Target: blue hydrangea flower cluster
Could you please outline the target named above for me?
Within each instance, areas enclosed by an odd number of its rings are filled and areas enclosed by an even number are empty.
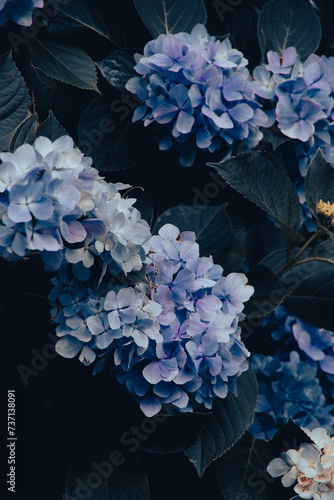
[[[318,373],[323,372],[332,387],[334,381],[334,332],[329,331],[309,325],[303,322],[287,309],[280,305],[269,318],[265,318],[263,325],[272,329],[271,335],[274,340],[278,341],[282,339],[287,350],[297,350],[301,357],[302,361],[304,361],[309,365],[317,369]],[[334,389],[332,389],[334,396]]]
[[[44,0],[0,0],[0,27],[4,24],[9,20],[10,20],[22,26],[31,26],[32,22],[32,13],[35,8],[42,8],[44,5]]]
[[[55,287],[49,298],[54,308],[52,314],[59,325],[56,331],[61,338],[56,346],[57,352],[66,357],[74,357],[80,350],[80,360],[87,365],[95,360],[96,354],[101,358],[95,371],[100,370],[107,358],[111,355],[119,382],[124,384],[147,416],[152,416],[159,412],[163,405],[168,405],[176,411],[188,412],[202,404],[211,409],[214,397],[224,398],[229,390],[236,392],[235,379],[248,368],[247,357],[249,353],[240,339],[239,319],[243,319],[242,310],[253,291],[244,274],[232,273],[224,278],[221,266],[214,264],[211,257],[199,258],[199,248],[193,232],[180,232],[175,226],[168,224],[160,228],[159,235],[151,237],[148,254],[146,282],[133,285],[110,285],[97,291],[83,289],[77,282],[61,276],[54,280]]]
[[[147,299],[145,292],[145,287],[110,284],[103,284],[102,286],[84,287],[77,279],[69,277],[68,271],[63,270],[52,281],[54,287],[49,295],[49,301],[52,306],[51,315],[54,321],[59,324],[55,332],[60,339],[56,345],[56,351],[65,358],[73,358],[79,353],[79,360],[87,366],[94,362],[97,356],[101,357],[116,339],[130,337],[141,346],[148,346],[148,338],[159,338],[159,328],[153,318],[162,310],[158,305]],[[126,330],[132,325],[133,330]],[[103,364],[107,360],[104,355]]]
[[[331,413],[334,409],[334,405],[326,405],[326,400],[317,376],[317,369],[300,360],[299,354],[295,351],[291,351],[289,361],[282,361],[277,353],[274,357],[258,354],[252,354],[251,363],[258,380],[259,394],[254,421],[248,430],[258,439],[270,439],[276,434],[277,430],[286,424],[290,418],[299,426],[312,430],[317,427],[322,427],[331,432],[334,424],[334,417]]]
[[[303,63],[298,55],[294,47],[289,47],[283,51],[282,55],[272,51],[267,54],[268,64],[264,64],[254,69],[252,86],[255,94],[266,100],[274,99],[276,107],[276,116],[278,127],[285,136],[301,141],[296,148],[296,155],[298,159],[301,176],[305,176],[308,163],[320,146],[328,161],[334,161],[334,108],[334,58],[312,54]]]
[[[38,138],[33,146],[24,144],[13,153],[1,153],[0,188],[0,255],[9,260],[18,260],[33,251],[39,251],[44,262],[49,270],[57,270],[68,263],[72,264],[75,275],[80,279],[88,279],[89,270],[97,257],[114,272],[140,270],[147,255],[143,247],[150,237],[150,229],[147,223],[140,218],[140,213],[132,205],[136,200],[122,197],[118,191],[131,187],[127,185],[107,183],[99,175],[97,170],[91,167],[92,161],[73,146],[73,140],[68,136],[64,136],[53,142],[44,137]]]
[[[220,41],[209,35],[203,25],[199,24],[193,28],[191,34],[185,33],[162,35],[146,44],[143,57],[137,54],[135,69],[140,76],[131,78],[126,85],[127,90],[137,95],[141,102],[134,114],[133,121],[143,120],[145,126],[154,122],[160,135],[158,147],[162,150],[169,150],[173,144],[179,153],[181,166],[191,166],[196,155],[196,148],[213,152],[218,149],[224,140],[230,153],[235,144],[239,141],[250,148],[255,147],[263,137],[258,127],[267,127],[273,124],[274,116],[266,114],[262,109],[252,89],[250,73],[246,67],[248,63],[241,52],[232,48],[229,38]]]

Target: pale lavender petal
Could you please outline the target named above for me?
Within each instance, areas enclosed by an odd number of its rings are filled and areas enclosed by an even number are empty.
[[[56,343],[55,349],[58,354],[66,358],[71,358],[75,357],[78,352],[79,352],[83,345],[83,342],[79,341],[78,339],[74,338],[71,336],[67,336],[62,338]]]
[[[20,233],[16,233],[13,239],[12,246],[13,251],[18,255],[20,256],[24,256],[26,251],[26,237],[24,236]]]
[[[31,220],[32,218],[29,208],[25,205],[10,203],[9,207],[8,208],[8,217],[14,222],[27,222]]]
[[[190,132],[195,121],[195,117],[181,110],[179,113],[175,124],[177,131],[183,134],[186,134]]]
[[[157,414],[161,410],[162,406],[160,401],[159,398],[153,395],[148,395],[143,399],[141,400],[140,405],[139,403],[141,409],[146,416],[147,417],[152,417]]]
[[[195,276],[193,272],[192,272],[188,269],[182,269],[178,274],[174,281],[174,286],[177,286],[178,288],[189,289],[193,283],[195,278]]]
[[[267,472],[273,477],[277,477],[281,476],[289,471],[290,468],[283,459],[280,458],[276,458],[271,461],[267,467]]]
[[[113,291],[109,291],[105,299],[104,305],[104,309],[107,311],[109,310],[113,310],[117,309],[118,306],[117,301],[117,297],[115,292]]]
[[[116,330],[120,328],[121,324],[118,312],[116,309],[108,314],[108,318],[109,324],[111,329]]]
[[[214,357],[207,357],[206,360],[205,360],[211,374],[211,375],[215,376],[219,374],[221,372],[222,368],[222,359],[218,356]]]
[[[89,346],[84,346],[80,354],[79,359],[85,366],[89,366],[91,363],[95,361],[96,357],[96,355],[93,350],[88,347]]]
[[[126,323],[130,324],[135,322],[136,318],[136,315],[134,311],[131,307],[127,307],[129,308],[124,308],[119,311],[119,314],[123,322]]]
[[[160,371],[160,362],[158,361],[153,361],[148,365],[144,368],[143,373],[144,378],[150,383],[152,384],[156,384],[162,380],[162,379]]]
[[[308,141],[313,135],[315,130],[314,125],[311,123],[307,121],[301,120],[297,121],[293,126],[288,128],[284,127],[284,129],[278,125],[279,128],[281,128],[282,132],[287,136],[294,139],[298,139],[304,142]]]
[[[37,203],[31,203],[30,202],[29,207],[36,219],[43,220],[48,220],[52,215],[54,210],[52,205],[48,200],[44,200]]]
[[[213,334],[208,333],[203,336],[202,341],[202,350],[203,354],[207,356],[211,356],[215,354],[219,348],[219,343],[217,340],[216,336]]]
[[[169,123],[174,118],[178,111],[178,107],[169,103],[163,103],[165,104],[161,104],[154,110],[153,114],[154,118],[158,123],[163,124]]]
[[[133,305],[133,304],[135,300],[135,293],[133,289],[131,288],[126,288],[120,290],[117,295],[117,299],[118,307],[121,308],[127,307]]]
[[[246,104],[245,103],[241,103],[234,106],[231,110],[230,108],[229,114],[233,119],[240,123],[243,123],[249,120],[254,116],[254,112],[252,108]]]
[[[60,226],[61,233],[64,239],[69,243],[77,243],[83,241],[87,235],[86,231],[80,222],[74,220],[69,222],[61,221]]]
[[[175,226],[171,224],[166,224],[160,228],[158,232],[159,235],[163,238],[169,241],[173,241],[176,240],[180,233],[179,229]]]
[[[98,335],[102,333],[105,329],[103,324],[101,320],[98,316],[91,316],[86,319],[87,325],[90,331],[93,335]]]
[[[331,355],[326,355],[319,363],[322,370],[327,373],[332,374],[334,374],[334,355],[330,356]]]
[[[297,56],[297,52],[295,48],[293,47],[289,47],[283,51],[282,58],[282,66],[283,68],[291,66],[295,63]]]

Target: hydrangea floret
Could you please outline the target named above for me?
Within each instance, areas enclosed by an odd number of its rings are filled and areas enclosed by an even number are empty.
[[[302,443],[299,449],[290,449],[283,453],[281,458],[276,458],[271,461],[267,467],[268,473],[274,478],[282,476],[281,481],[284,487],[289,487],[295,484],[293,489],[300,496],[297,498],[320,500],[331,500],[334,496],[334,437],[330,437],[325,428],[317,427],[310,432],[308,429],[303,429],[314,443]]]
[[[254,69],[252,85],[254,92],[266,107],[270,105],[276,114],[277,126],[283,135],[290,139],[289,143],[283,145],[280,152],[286,162],[294,181],[302,208],[302,222],[305,229],[310,232],[314,231],[314,221],[307,206],[304,193],[304,180],[308,166],[319,147],[329,162],[334,163],[334,64],[334,58],[312,54],[303,62],[294,47],[288,47],[280,54],[269,50],[267,56],[268,64],[264,63]],[[295,164],[297,158],[297,169]]]
[[[334,202],[332,205],[329,201],[325,202],[324,203],[322,199],[320,199],[316,206],[317,211],[318,215],[322,220],[324,225],[328,227],[333,227],[334,225]]]
[[[282,361],[278,353],[273,357],[260,354],[252,354],[251,363],[257,377],[259,389],[259,395],[256,408],[255,418],[249,430],[257,439],[270,439],[276,434],[277,430],[287,424],[290,418],[299,426],[312,430],[320,426],[330,431],[334,424],[334,416],[330,413],[334,410],[334,405],[326,405],[326,400],[317,376],[317,369],[300,360],[300,355],[295,351],[291,351],[289,361]]]
[[[272,51],[267,53],[268,64],[264,64],[254,69],[252,86],[255,94],[265,100],[272,100],[272,104],[275,108],[278,127],[285,136],[300,141],[295,150],[299,163],[300,175],[305,176],[308,163],[320,146],[329,163],[334,160],[334,138],[333,134],[334,128],[333,98],[334,94],[334,58],[312,54],[303,62],[293,46],[285,49],[281,55]]]
[[[334,381],[334,332],[312,326],[302,321],[286,308],[280,305],[269,318],[265,318],[263,326],[270,329],[272,338],[277,341],[283,340],[286,350],[297,350],[302,360],[312,367],[316,368],[319,375],[325,374],[331,394],[333,390],[332,385]]]
[[[245,303],[253,293],[253,288],[247,284],[247,277],[241,273],[232,273],[225,277],[221,266],[214,264],[211,257],[199,257],[199,245],[195,242],[195,233],[186,231],[180,234],[178,228],[167,223],[149,241],[147,258],[146,281],[132,285],[109,284],[97,290],[86,290],[65,275],[61,275],[53,281],[55,286],[50,295],[50,302],[54,307],[52,314],[59,325],[56,330],[60,339],[56,346],[57,352],[66,357],[74,357],[80,352],[79,359],[88,366],[99,356],[98,371],[110,356],[118,379],[129,391],[147,416],[154,416],[165,404],[175,411],[188,412],[202,404],[211,409],[214,397],[224,398],[229,390],[236,393],[235,379],[243,372],[247,370],[249,353],[240,338],[241,329],[238,323],[244,317],[242,311]]]
[[[32,13],[35,8],[42,8],[44,5],[44,0],[0,0],[0,27],[4,24],[9,20],[10,20],[22,26],[31,26],[32,22]]]
[[[254,148],[263,137],[259,127],[268,127],[273,124],[274,116],[263,111],[251,85],[250,73],[246,67],[248,63],[241,52],[233,48],[228,37],[221,41],[209,35],[205,27],[199,23],[192,30],[191,34],[185,33],[162,35],[146,44],[143,55],[136,54],[135,59],[137,63],[135,69],[140,76],[131,78],[126,85],[127,90],[137,95],[141,102],[135,111],[133,121],[143,120],[145,127],[154,122],[159,136],[159,149],[168,150],[174,145],[179,153],[181,166],[191,166],[196,156],[196,148],[213,152],[221,147],[223,141],[227,147],[227,151],[231,152],[236,143],[242,141],[245,147]]]
[[[74,273],[81,279],[88,279],[89,269],[98,258],[104,266],[114,267],[114,272],[140,270],[147,255],[143,247],[150,237],[150,228],[133,206],[135,199],[121,197],[120,190],[129,189],[130,185],[106,183],[92,165],[92,159],[84,156],[73,144],[73,140],[68,136],[64,136],[53,142],[44,137],[39,137],[33,146],[25,144],[16,149],[14,153],[1,153],[0,186],[0,255],[9,260],[16,260],[26,256],[33,251],[39,251],[49,270],[56,270],[69,263],[73,265]]]

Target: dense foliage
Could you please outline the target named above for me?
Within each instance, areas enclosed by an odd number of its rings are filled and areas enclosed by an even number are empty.
[[[117,3],[104,0],[0,0],[0,223],[1,325],[6,363],[6,387],[16,393],[17,451],[7,459],[8,477],[5,491],[39,500],[204,498],[232,500],[333,499],[334,371],[334,39],[331,19],[334,13],[330,0],[125,0]]]

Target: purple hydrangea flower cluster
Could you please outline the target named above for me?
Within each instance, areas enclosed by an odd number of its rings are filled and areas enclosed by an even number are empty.
[[[330,431],[334,424],[334,417],[331,413],[334,409],[334,405],[326,405],[326,400],[317,376],[317,370],[301,360],[297,351],[291,351],[289,361],[282,361],[277,353],[274,357],[258,354],[253,354],[251,360],[252,366],[257,376],[259,388],[259,394],[254,421],[248,430],[258,439],[271,439],[276,433],[278,429],[286,424],[290,418],[298,425],[311,430],[320,426]]]
[[[127,90],[137,95],[141,102],[134,114],[133,121],[143,120],[145,126],[155,122],[160,135],[159,146],[160,150],[169,150],[173,143],[180,155],[180,164],[189,167],[194,161],[196,154],[196,148],[213,152],[219,148],[224,140],[230,152],[237,141],[241,141],[250,148],[255,147],[263,137],[258,127],[268,127],[272,125],[274,116],[270,116],[263,111],[252,89],[250,73],[246,67],[248,63],[241,52],[232,48],[229,38],[220,41],[209,35],[203,25],[197,24],[190,34],[184,33],[162,35],[146,44],[143,57],[137,54],[135,69],[140,76],[131,78],[126,85]]]
[[[224,278],[221,266],[214,264],[211,257],[199,257],[199,248],[193,232],[180,232],[174,225],[167,224],[149,241],[146,282],[127,286],[111,284],[97,291],[83,289],[65,276],[55,279],[50,299],[54,309],[52,313],[59,325],[56,331],[61,338],[56,347],[58,353],[66,357],[73,357],[81,351],[80,360],[89,365],[95,358],[97,350],[100,359],[97,371],[111,355],[119,382],[124,384],[147,416],[152,416],[159,412],[164,404],[178,411],[187,412],[202,404],[211,409],[214,397],[224,398],[229,390],[236,392],[235,379],[248,368],[247,357],[249,353],[241,341],[238,321],[243,318],[242,311],[245,303],[253,293],[253,288],[247,284],[246,275],[233,272]]]
[[[6,23],[9,19],[14,22],[22,26],[31,26],[32,22],[32,13],[35,8],[42,8],[44,5],[44,0],[0,0],[0,26]]]
[[[324,154],[330,162],[334,160],[334,73],[334,58],[312,54],[303,63],[298,55],[294,47],[289,47],[283,51],[282,55],[272,51],[267,54],[268,64],[264,64],[254,69],[252,86],[255,94],[264,99],[274,99],[276,104],[276,117],[280,131],[289,138],[301,141],[296,148],[296,154],[299,161],[300,174],[304,177],[309,160],[313,157],[317,149],[321,147]]]
[[[73,146],[73,140],[68,136],[64,136],[53,142],[44,137],[38,138],[33,146],[24,144],[13,153],[1,153],[0,190],[0,255],[9,260],[21,259],[32,251],[39,251],[49,270],[56,270],[69,263],[73,264],[74,273],[81,279],[87,279],[96,256],[100,256],[105,265],[109,264],[118,271],[129,272],[133,270],[140,270],[146,255],[143,245],[150,237],[150,230],[148,224],[140,218],[140,213],[132,205],[137,200],[123,198],[118,191],[130,187],[129,185],[106,183],[99,175],[97,170],[91,167],[92,161]]]
[[[328,386],[332,386],[334,379],[334,332],[312,326],[303,322],[287,309],[280,305],[269,318],[265,318],[263,325],[271,329],[271,335],[274,340],[279,341],[282,339],[286,348],[299,352],[301,359],[311,366],[317,369],[319,374],[322,372],[326,377],[328,381]],[[334,390],[332,387],[331,391],[334,395]]]

